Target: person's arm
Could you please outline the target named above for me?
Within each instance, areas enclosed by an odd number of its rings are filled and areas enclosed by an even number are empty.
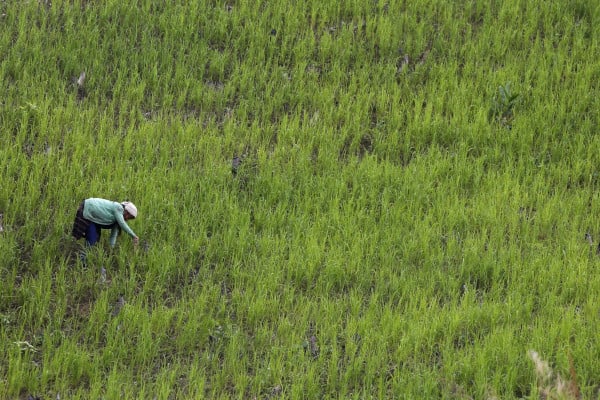
[[[113,247],[115,246],[117,237],[119,233],[119,229],[117,226],[113,226],[113,228],[111,229],[110,246]]]
[[[116,204],[115,207],[115,218],[119,227],[129,234],[131,237],[136,238],[137,236],[133,231],[128,225],[124,219],[123,212],[123,208],[120,204]],[[116,237],[115,235],[115,239],[116,241]]]

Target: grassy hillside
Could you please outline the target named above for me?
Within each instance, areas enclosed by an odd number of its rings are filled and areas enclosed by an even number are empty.
[[[592,1],[327,1],[279,2],[257,1],[0,1],[0,375],[0,398],[88,399],[185,398],[482,398],[599,397],[600,273],[596,246],[600,238],[599,47],[600,6]],[[125,234],[110,249],[106,233],[83,267],[77,256],[83,245],[69,236],[77,205],[88,196],[136,202],[140,215],[130,225],[142,240],[137,249]],[[230,163],[235,155],[243,159],[234,176]]]

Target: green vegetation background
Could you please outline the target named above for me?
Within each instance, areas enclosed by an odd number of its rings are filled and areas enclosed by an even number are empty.
[[[600,238],[599,163],[600,5],[585,0],[549,1],[256,1],[30,1],[0,1],[0,353],[0,397],[5,398],[199,398],[537,398],[546,390],[527,351],[534,350],[587,398],[597,398],[600,381],[600,277],[595,246]],[[68,235],[79,201],[90,196],[135,201],[141,213],[131,225],[142,241],[136,250],[126,236],[111,250],[105,237],[84,268],[76,258],[81,246]],[[234,155],[245,157],[235,177],[230,170]],[[75,83],[81,72],[87,73],[83,88]]]

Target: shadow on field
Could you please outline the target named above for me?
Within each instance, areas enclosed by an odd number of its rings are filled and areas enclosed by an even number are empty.
[[[60,253],[64,255],[66,260],[69,267],[76,267],[81,255],[84,250],[84,246],[76,241],[69,235],[67,237],[63,237],[59,244],[60,248],[59,249]]]

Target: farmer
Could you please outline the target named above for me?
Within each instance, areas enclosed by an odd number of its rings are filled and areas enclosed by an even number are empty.
[[[101,233],[101,229],[111,229],[110,243],[111,247],[115,245],[117,237],[121,229],[128,233],[133,239],[135,246],[139,241],[138,237],[127,224],[126,221],[137,217],[137,207],[132,203],[127,201],[120,203],[99,198],[88,198],[81,203],[77,211],[73,227],[72,234],[76,240],[85,237],[88,246],[92,246],[100,239]]]

